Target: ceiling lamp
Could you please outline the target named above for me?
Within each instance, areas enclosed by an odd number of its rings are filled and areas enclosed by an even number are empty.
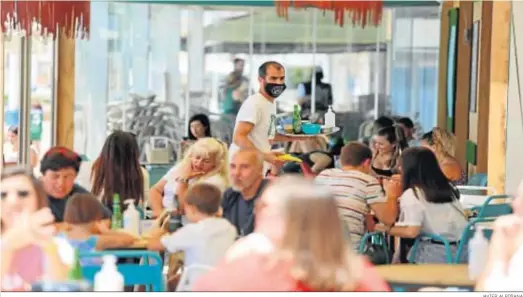
[[[275,5],[279,16],[288,19],[288,11],[289,7],[301,8],[314,7],[325,11],[329,10],[334,12],[334,19],[335,23],[343,27],[345,22],[346,13],[351,20],[354,26],[359,26],[364,27],[368,24],[378,26],[381,22],[383,10],[383,1],[381,0],[374,1],[370,0],[366,1],[350,1],[322,0],[304,0],[300,1],[296,0],[275,0]]]
[[[90,17],[90,1],[66,1],[62,0],[52,1],[26,1],[22,0],[18,1],[0,0],[0,23],[2,32],[8,37],[19,34],[24,35],[35,35],[49,37],[55,37],[58,30],[67,37],[72,38],[82,38],[87,37],[89,31]]]

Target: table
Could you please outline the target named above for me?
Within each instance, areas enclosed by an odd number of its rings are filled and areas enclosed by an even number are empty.
[[[378,273],[394,288],[400,288],[406,290],[417,290],[423,287],[455,287],[472,290],[476,283],[468,278],[468,266],[465,264],[395,264],[393,265],[386,265],[376,266]]]

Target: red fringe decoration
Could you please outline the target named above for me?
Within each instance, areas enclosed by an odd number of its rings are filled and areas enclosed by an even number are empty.
[[[345,12],[348,12],[354,26],[359,25],[364,28],[369,23],[372,25],[377,26],[381,23],[383,11],[383,0],[364,0],[360,1],[354,0],[343,1],[329,0],[293,0],[275,0],[275,5],[279,16],[288,19],[288,8],[292,6],[298,8],[315,7],[324,11],[329,10],[334,11],[334,19],[335,23],[343,27],[345,23]]]
[[[33,19],[41,25],[42,33],[51,33],[55,37],[58,29],[69,38],[76,38],[75,34],[79,30],[85,34],[84,36],[77,36],[81,38],[88,36],[90,24],[90,1],[70,1],[60,0],[52,1],[34,0],[30,1],[24,0],[15,1],[7,0],[0,0],[0,19],[2,28],[2,32],[6,32],[5,23],[9,15],[12,20],[15,13],[16,15],[16,20],[20,26],[20,29],[24,29],[29,35],[36,32],[31,32]]]

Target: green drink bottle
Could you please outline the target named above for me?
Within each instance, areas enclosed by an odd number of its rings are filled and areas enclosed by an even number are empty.
[[[119,194],[115,193],[113,197],[113,212],[111,220],[111,228],[114,229],[121,229],[122,227],[122,214],[121,209],[120,198]]]
[[[302,125],[301,120],[300,109],[298,105],[296,103],[294,106],[293,116],[293,120],[292,124],[293,126],[293,130],[294,134],[300,134],[302,131]]]

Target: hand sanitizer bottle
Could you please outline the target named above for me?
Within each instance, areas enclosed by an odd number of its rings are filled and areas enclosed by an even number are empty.
[[[100,271],[95,275],[94,282],[94,291],[103,292],[120,292],[124,290],[124,279],[122,275],[118,271],[116,264],[117,260],[114,255],[103,255],[103,264]]]
[[[485,237],[483,233],[483,228],[477,227],[475,233],[473,237],[469,242],[468,269],[469,279],[474,280],[478,277],[485,267],[488,253],[489,242]]]
[[[124,228],[125,231],[136,236],[140,236],[140,214],[138,210],[136,208],[134,204],[134,200],[132,199],[128,199],[123,202],[128,205],[126,210],[123,214]]]
[[[324,124],[325,128],[331,128],[335,127],[335,114],[332,109],[332,105],[329,105],[328,111],[326,113],[324,117]]]

